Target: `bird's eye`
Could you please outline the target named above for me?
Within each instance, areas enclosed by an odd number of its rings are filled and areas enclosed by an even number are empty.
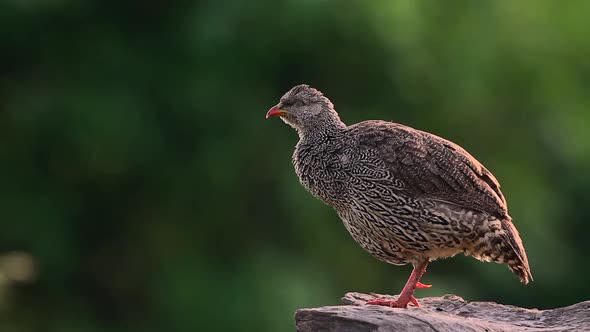
[[[295,106],[302,106],[304,105],[303,101],[299,100],[295,102],[294,105]]]
[[[287,101],[281,101],[281,104],[284,106],[292,106],[293,104],[293,102],[289,100],[285,100]]]

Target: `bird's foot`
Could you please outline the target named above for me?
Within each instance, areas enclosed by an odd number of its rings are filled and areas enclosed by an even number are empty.
[[[396,300],[387,300],[379,298],[369,301],[365,304],[370,305],[378,305],[391,307],[398,308],[406,308],[408,304],[409,303],[413,303],[412,304],[417,307],[421,307],[420,306],[417,300],[412,296],[408,297],[410,298],[406,297],[402,298],[401,297]]]
[[[433,286],[430,284],[424,284],[420,282],[417,282],[415,288],[418,289],[430,288]]]

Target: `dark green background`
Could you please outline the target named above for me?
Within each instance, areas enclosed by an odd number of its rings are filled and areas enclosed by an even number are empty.
[[[515,223],[524,239],[535,281],[525,287],[506,267],[461,256],[433,263],[423,280],[435,287],[417,292],[418,297],[454,293],[469,300],[492,301],[528,307],[547,308],[566,305],[590,298],[588,257],[590,161],[590,1],[274,1],[179,1],[3,0],[0,11],[0,257],[14,257],[14,251],[31,254],[38,271],[21,282],[9,279],[15,264],[0,264],[0,331],[294,331],[292,315],[297,308],[335,304],[346,291],[398,293],[411,268],[390,266],[371,258],[349,236],[334,212],[300,187],[289,160],[298,135],[277,119],[264,120],[265,112],[294,84],[309,83],[330,97],[346,124],[368,119],[388,119],[438,134],[465,147],[494,173],[501,182]]]

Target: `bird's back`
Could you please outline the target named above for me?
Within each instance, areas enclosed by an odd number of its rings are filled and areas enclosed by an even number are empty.
[[[392,177],[403,182],[405,192],[417,197],[456,204],[477,211],[488,213],[500,218],[508,216],[506,202],[498,181],[485,167],[459,145],[435,135],[399,124],[382,121],[365,121],[347,128],[350,137],[354,137],[359,155],[365,151],[375,151],[386,165]]]

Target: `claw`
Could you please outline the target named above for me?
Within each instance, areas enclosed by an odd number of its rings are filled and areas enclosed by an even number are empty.
[[[424,284],[420,282],[417,282],[415,288],[418,289],[430,288],[433,286],[430,284]]]

